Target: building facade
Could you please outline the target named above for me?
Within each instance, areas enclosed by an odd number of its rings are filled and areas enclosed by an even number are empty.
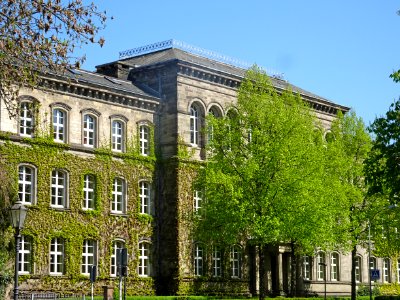
[[[128,264],[127,293],[143,295],[154,294],[256,294],[258,290],[257,262],[254,248],[242,243],[219,248],[197,243],[190,234],[190,215],[202,205],[201,193],[192,188],[198,166],[206,159],[204,127],[206,114],[225,117],[227,107],[236,101],[237,89],[246,71],[229,61],[223,61],[181,43],[168,41],[124,52],[120,60],[98,66],[96,72],[70,70],[64,74],[43,74],[40,86],[34,90],[20,91],[18,119],[10,118],[3,102],[0,106],[0,139],[1,167],[15,179],[15,189],[20,201],[29,208],[20,246],[21,291],[50,291],[84,293],[89,291],[89,269],[91,265],[99,266],[95,288],[99,293],[102,286],[118,286],[116,252],[126,247],[129,255]],[[323,293],[325,280],[329,294],[350,294],[351,258],[347,253],[316,251],[314,256],[305,257],[302,264],[305,287],[309,293]],[[270,247],[266,262],[268,273],[268,293],[275,294],[289,293],[290,271],[290,248],[285,245]],[[270,80],[279,92],[289,88],[311,104],[322,125],[327,131],[339,111],[347,112],[349,108],[334,103],[290,84],[274,75]],[[367,284],[369,268],[381,269],[381,282],[397,281],[399,271],[389,259],[372,257],[370,262],[365,250],[359,247],[356,265],[356,281]]]

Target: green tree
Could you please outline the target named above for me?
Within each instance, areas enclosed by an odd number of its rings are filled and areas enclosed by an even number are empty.
[[[318,122],[311,110],[301,98],[289,91],[279,93],[272,87],[266,74],[255,67],[249,70],[239,89],[237,106],[230,109],[227,118],[208,118],[209,136],[213,136],[209,144],[210,157],[199,175],[199,184],[204,190],[206,202],[203,213],[197,225],[199,238],[231,244],[243,239],[250,244],[257,246],[260,263],[260,300],[266,296],[265,249],[267,245],[277,245],[283,242],[292,244],[294,262],[300,254],[311,253],[318,247],[327,249],[338,246],[338,239],[347,240],[345,227],[348,219],[346,199],[340,189],[341,184],[340,177],[335,175],[334,153],[329,150],[322,138],[321,130],[316,129]],[[295,286],[292,282],[292,294],[296,293]],[[292,278],[300,277],[296,273]],[[297,268],[291,268],[294,273]]]
[[[104,38],[96,38],[100,28],[104,26],[106,19],[105,12],[99,12],[96,6],[92,3],[87,5],[81,0],[64,1],[60,0],[39,0],[35,1],[15,0],[0,0],[0,99],[4,101],[7,108],[14,116],[17,112],[16,101],[20,88],[24,86],[31,88],[36,87],[39,82],[38,72],[60,72],[70,67],[77,66],[84,61],[85,57],[74,57],[74,50],[87,43],[98,43],[103,46]]]
[[[351,284],[351,290],[352,300],[356,299],[356,265],[357,245],[361,244],[365,246],[368,239],[368,224],[376,213],[376,209],[380,209],[375,198],[368,197],[364,169],[364,163],[370,152],[372,144],[371,138],[362,119],[356,116],[355,112],[351,111],[345,115],[339,114],[338,118],[333,122],[331,130],[333,138],[329,145],[337,158],[337,166],[342,183],[341,191],[345,194],[349,212],[349,239],[346,243],[350,243],[352,259]]]

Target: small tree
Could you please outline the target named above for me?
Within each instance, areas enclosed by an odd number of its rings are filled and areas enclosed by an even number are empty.
[[[97,8],[93,3],[88,5],[84,4],[82,0],[72,0],[68,1],[56,0],[38,0],[34,1],[16,0],[0,0],[0,99],[4,101],[7,108],[12,116],[17,113],[15,100],[21,87],[25,86],[31,88],[37,86],[39,78],[37,72],[58,72],[70,67],[77,66],[84,61],[85,57],[73,57],[74,50],[84,44],[91,43],[97,43],[103,46],[104,38],[96,39],[96,35],[106,20],[105,12],[99,12]]]
[[[340,182],[326,146],[323,141],[321,131],[316,129],[318,122],[310,109],[300,97],[289,91],[279,93],[271,86],[268,76],[256,67],[249,70],[239,89],[237,106],[231,108],[226,118],[208,118],[208,125],[212,138],[209,142],[209,159],[200,173],[199,184],[204,188],[206,201],[203,217],[199,219],[197,234],[205,239],[231,244],[240,239],[258,247],[260,267],[260,300],[266,296],[265,245],[277,245],[283,242],[292,244],[293,254],[312,253],[317,246],[327,248],[337,246],[337,238],[346,239],[346,236],[335,234],[347,225],[346,201],[340,190]]]

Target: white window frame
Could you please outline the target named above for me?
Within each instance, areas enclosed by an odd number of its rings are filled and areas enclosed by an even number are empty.
[[[383,282],[386,283],[390,283],[390,259],[388,258],[384,258],[383,261]]]
[[[51,177],[51,207],[56,208],[67,208],[68,206],[68,174],[66,171],[58,169],[54,169],[52,172]]]
[[[115,177],[112,184],[112,191],[111,212],[113,213],[120,214],[124,214],[126,211],[126,180],[120,177]],[[118,206],[122,207],[119,210]]]
[[[195,244],[194,251],[194,275],[197,276],[203,276],[204,274],[204,267],[203,269],[204,263],[204,251],[203,247],[199,244]]]
[[[30,205],[34,204],[36,192],[36,168],[33,167],[29,165],[19,165],[18,168],[18,175],[19,173],[18,182],[18,192],[19,200],[25,205]],[[30,199],[27,202],[26,199]]]
[[[50,267],[49,274],[52,275],[63,275],[64,273],[65,257],[65,240],[62,238],[54,238],[51,240],[50,247]]]
[[[90,276],[90,267],[94,265],[96,265],[97,248],[97,244],[95,240],[87,239],[83,240],[82,251],[81,272],[82,275]]]
[[[138,261],[139,259],[138,270],[138,276],[143,277],[149,277],[151,274],[151,244],[143,241],[139,243],[139,254]]]
[[[230,267],[231,274],[231,278],[240,278],[241,276],[241,249],[239,246],[235,245],[231,247],[230,254],[230,261],[231,269]]]
[[[83,146],[91,148],[95,148],[97,143],[97,130],[98,126],[97,122],[98,120],[96,116],[92,114],[86,113],[83,116],[83,133],[82,131],[83,137],[82,142]]]
[[[124,150],[124,144],[125,126],[123,121],[119,120],[112,120],[111,123],[111,147],[112,151],[119,152],[123,152]]]
[[[139,187],[140,207],[140,213],[143,214],[151,214],[151,186],[149,182],[147,181],[140,181],[139,183]]]
[[[52,121],[53,127],[53,137],[54,141],[60,143],[64,143],[66,142],[67,130],[67,113],[66,111],[59,108],[54,108],[53,111],[53,123]]]
[[[32,239],[31,237],[22,235],[20,239],[19,246],[19,253],[18,251],[19,258],[18,273],[19,275],[30,274],[32,271]]]
[[[125,242],[122,240],[114,240],[112,243],[111,255],[110,268],[110,276],[112,277],[116,277],[118,274],[117,266],[118,268],[117,261],[117,254],[119,250],[124,248],[125,246]]]
[[[91,174],[85,174],[84,176],[83,197],[83,204],[82,208],[85,210],[94,210],[95,208],[95,198],[96,180],[95,176]]]
[[[200,121],[199,110],[196,106],[192,105],[190,108],[190,143],[194,146],[198,146],[199,144],[199,133]]]
[[[213,246],[212,253],[212,276],[215,277],[221,277],[222,275],[222,251],[220,247],[218,246]]]
[[[195,190],[193,194],[193,203],[194,211],[198,213],[201,208],[202,198],[202,192],[197,190]]]
[[[140,126],[139,124],[139,148],[140,154],[144,156],[148,156],[150,151],[150,130],[149,126],[145,124],[141,124]]]
[[[331,253],[331,260],[330,267],[331,281],[338,281],[339,279],[339,254],[335,252],[333,253]]]
[[[397,262],[397,280],[399,284],[400,282],[400,259],[398,259]]]
[[[317,279],[318,281],[322,281],[325,280],[326,273],[325,270],[326,266],[325,257],[325,253],[321,251],[320,250],[317,254]]]
[[[21,101],[19,107],[20,107],[19,118],[19,135],[25,137],[32,137],[33,135],[35,118],[34,120],[33,105],[33,103],[28,101]]]
[[[311,280],[311,268],[312,270],[311,262],[312,260],[310,256],[306,255],[307,256],[303,256],[303,279],[307,280]]]

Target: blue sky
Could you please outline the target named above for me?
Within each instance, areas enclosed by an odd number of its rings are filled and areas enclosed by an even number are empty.
[[[103,48],[91,45],[86,46],[80,50],[88,56],[83,68],[89,70],[94,70],[96,65],[116,60],[120,51],[170,39],[175,39],[251,63],[256,63],[265,68],[284,74],[284,78],[291,83],[340,104],[353,108],[364,120],[367,125],[377,117],[384,115],[390,104],[400,96],[400,84],[394,84],[388,75],[395,69],[400,67],[400,16],[396,13],[400,8],[400,1],[387,0],[383,1],[371,0],[358,1],[344,0],[248,0],[244,1],[212,0],[193,1],[165,0],[93,0],[101,10],[106,10],[109,16],[113,16],[115,20],[108,20],[107,27],[100,33],[107,40]]]

